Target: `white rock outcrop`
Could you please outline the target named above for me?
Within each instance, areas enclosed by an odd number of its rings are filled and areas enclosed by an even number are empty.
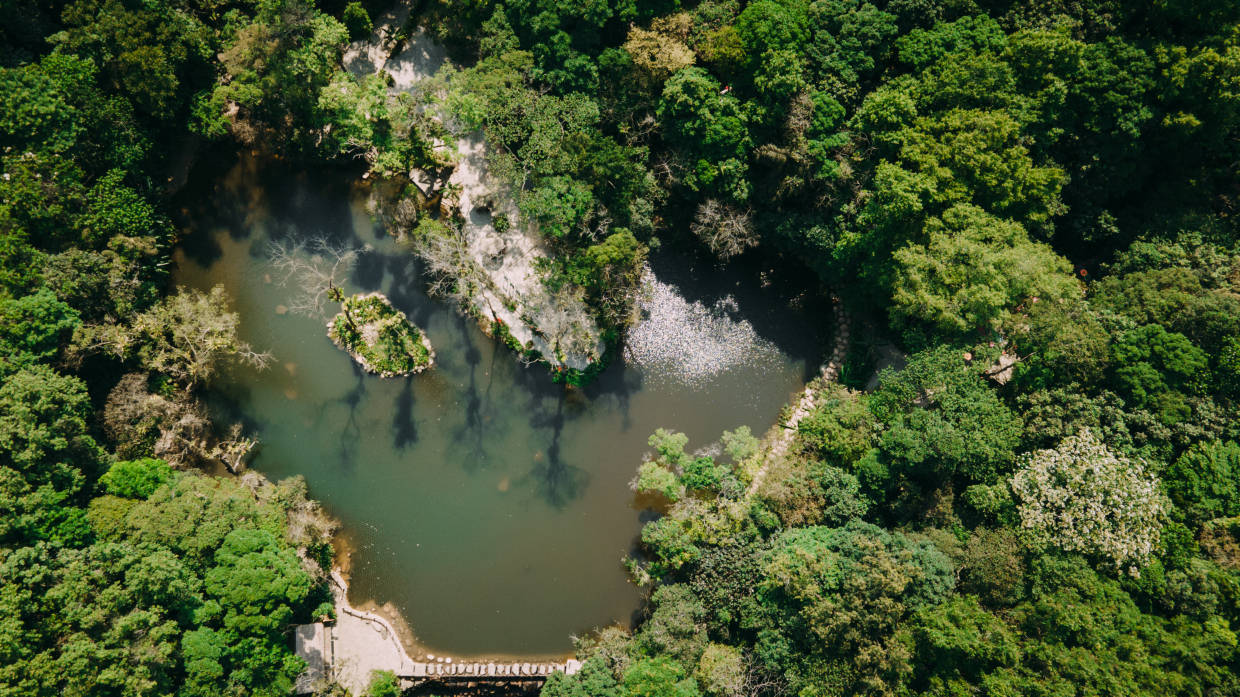
[[[552,294],[545,289],[538,268],[538,260],[550,257],[533,224],[521,220],[513,195],[507,184],[490,175],[487,165],[487,144],[481,131],[464,132],[445,118],[445,124],[457,137],[454,156],[456,163],[448,180],[449,190],[459,191],[455,203],[464,221],[462,229],[470,257],[487,278],[468,301],[485,316],[485,329],[491,332],[493,320],[499,320],[520,345],[538,351],[552,366],[583,370],[602,358],[605,347],[599,328],[579,296],[564,293]],[[429,78],[448,62],[446,51],[422,30],[416,30],[398,53],[394,38],[405,24],[410,12],[409,3],[402,3],[379,18],[374,34],[366,41],[350,45],[344,56],[344,67],[358,77],[385,71],[392,79],[392,91],[412,91],[418,83]],[[501,213],[512,223],[504,233],[499,232],[491,221]],[[411,179],[425,190],[430,179],[425,172],[410,172]]]

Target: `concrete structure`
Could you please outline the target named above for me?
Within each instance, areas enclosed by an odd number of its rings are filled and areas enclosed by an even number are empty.
[[[416,680],[424,679],[482,681],[543,679],[555,672],[563,672],[570,675],[576,673],[582,665],[579,661],[570,659],[562,663],[494,662],[457,663],[437,662],[413,663],[413,675],[407,676]]]
[[[295,631],[296,653],[306,661],[307,669],[296,681],[296,693],[303,694],[314,691],[316,686],[328,678],[328,671],[333,661],[332,653],[331,628],[322,622],[298,626]]]

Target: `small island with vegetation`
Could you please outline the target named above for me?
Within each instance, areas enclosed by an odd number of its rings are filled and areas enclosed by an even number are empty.
[[[355,294],[342,301],[341,310],[328,324],[328,336],[368,371],[384,377],[392,377],[416,374],[433,365],[434,355],[432,347],[424,332],[411,323],[404,313],[392,306],[391,302],[381,293]]]

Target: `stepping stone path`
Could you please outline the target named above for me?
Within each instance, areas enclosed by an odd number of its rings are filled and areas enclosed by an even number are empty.
[[[428,679],[460,679],[507,680],[542,679],[556,672],[563,672],[570,675],[580,670],[581,662],[571,659],[561,663],[497,663],[493,662],[479,663],[414,662],[408,675],[404,675],[415,680]]]
[[[816,393],[811,386],[807,386],[788,418],[772,435],[763,463],[752,479],[748,492],[751,495],[757,491],[769,468],[770,463],[777,461],[785,456],[794,439],[800,420],[814,410]],[[851,328],[851,319],[837,295],[831,295],[836,331],[829,360],[820,369],[820,377],[827,382],[833,381],[838,378],[849,343]]]

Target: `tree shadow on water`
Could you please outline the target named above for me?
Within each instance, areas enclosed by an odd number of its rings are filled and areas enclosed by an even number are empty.
[[[352,272],[350,280],[360,288],[370,291],[381,289],[385,276],[385,272],[388,262],[383,255],[373,252],[359,255]],[[385,294],[391,299],[391,292]]]
[[[490,411],[491,374],[494,368],[494,354],[486,384],[480,387],[478,373],[482,360],[482,355],[468,331],[463,331],[465,350],[462,355],[468,367],[468,380],[462,396],[463,401],[462,412],[464,419],[462,425],[453,431],[453,442],[464,447],[460,454],[463,467],[469,472],[477,471],[488,458],[486,447],[488,441],[496,438],[497,434],[489,432],[487,428],[493,421]],[[464,329],[465,318],[457,317],[462,329]]]
[[[417,425],[413,418],[413,409],[414,399],[412,387],[413,377],[406,377],[402,388],[396,399],[395,410],[392,427],[393,431],[393,441],[395,448],[402,450],[417,442],[418,436]]]
[[[562,393],[556,401],[554,410],[547,413],[535,413],[532,424],[536,428],[547,428],[550,432],[549,442],[542,459],[535,459],[535,465],[524,479],[532,483],[537,494],[551,506],[557,508],[562,508],[580,496],[589,482],[590,474],[582,468],[568,463],[563,459],[561,451],[561,439],[566,420],[565,409],[566,398]]]
[[[341,397],[332,401],[342,404],[346,407],[346,416],[340,434],[337,452],[340,466],[344,469],[351,471],[356,467],[358,447],[362,436],[362,431],[358,414],[361,402],[366,392],[365,374],[361,367],[352,361],[352,365],[356,380],[356,384]]]
[[[580,398],[587,404],[597,404],[605,401],[613,405],[619,413],[621,421],[620,426],[622,431],[627,432],[632,426],[631,402],[634,394],[641,391],[643,386],[643,378],[641,372],[626,365],[621,351],[616,351],[607,367],[591,382],[579,390]]]

